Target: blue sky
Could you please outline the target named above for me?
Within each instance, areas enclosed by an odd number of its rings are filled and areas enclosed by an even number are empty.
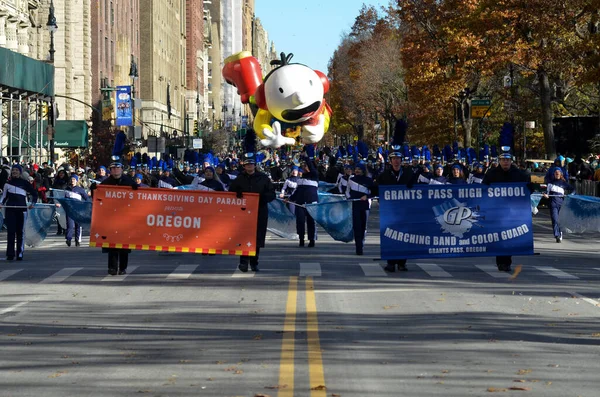
[[[342,33],[349,32],[351,27],[363,4],[379,6],[385,6],[389,5],[389,0],[299,0],[295,1],[283,0],[255,0],[255,16],[260,19],[263,26],[267,31],[270,40],[274,41],[277,52],[294,53],[293,61],[303,64],[327,74],[327,64],[339,44]]]

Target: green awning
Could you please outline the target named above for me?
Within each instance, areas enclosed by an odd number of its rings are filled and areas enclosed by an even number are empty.
[[[88,123],[84,120],[58,120],[55,125],[54,148],[84,148],[88,147]]]
[[[3,86],[25,91],[31,94],[39,94],[50,97],[54,95],[54,66],[50,64],[30,58],[21,54],[0,47],[0,86]]]
[[[84,148],[88,147],[88,125],[86,121],[82,120],[58,120],[55,125],[54,148]],[[48,145],[46,132],[47,120],[39,121],[39,125],[35,120],[30,120],[30,129],[28,134],[25,122],[22,126],[21,145],[22,148],[30,147],[34,148],[39,146],[44,147]],[[19,147],[19,138],[18,129],[12,132],[12,147]],[[41,134],[36,132],[41,130]]]

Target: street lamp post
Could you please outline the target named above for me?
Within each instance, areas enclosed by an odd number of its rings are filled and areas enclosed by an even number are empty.
[[[58,29],[58,27],[54,13],[54,7],[53,0],[51,0],[50,5],[48,18],[46,26],[50,33],[49,61],[52,65],[54,62],[54,55],[55,51],[54,42],[54,34]],[[50,102],[50,107],[48,115],[49,143],[50,159],[50,163],[54,164],[54,138],[55,116],[55,101],[53,96]],[[54,75],[52,84],[54,85]]]
[[[135,127],[136,123],[135,104],[136,95],[135,92],[135,80],[139,77],[138,70],[134,55],[131,53],[131,58],[129,76],[131,80],[131,95],[132,117],[132,127],[131,125],[132,132],[131,137],[135,140]]]

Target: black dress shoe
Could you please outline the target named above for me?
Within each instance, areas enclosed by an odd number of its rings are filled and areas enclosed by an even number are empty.
[[[76,240],[75,243],[76,247],[79,247],[80,246],[80,242]]]
[[[118,273],[118,275],[126,275],[127,273],[125,269],[121,270],[119,270]]]
[[[238,268],[241,272],[248,272],[248,265],[246,264],[240,264],[239,263]]]
[[[66,243],[68,247],[71,247],[71,241],[70,240],[66,240]]]
[[[250,265],[251,271],[255,272],[259,272],[259,270],[258,265],[251,265],[251,267]]]
[[[510,272],[511,270],[511,265],[498,265],[498,270],[502,272]]]
[[[115,269],[109,269],[108,272],[108,274],[113,276],[118,274],[118,271]]]
[[[384,269],[387,272],[395,272],[395,265],[393,264],[389,264],[385,266]]]
[[[308,246],[309,247],[315,247],[315,240],[310,240]]]
[[[398,271],[408,271],[407,267],[405,266],[407,265],[401,264],[396,265],[398,266]]]
[[[58,231],[56,234],[58,237],[58,235],[62,235],[63,234],[62,231]]]
[[[305,245],[305,244],[304,240],[300,240],[299,243],[299,247],[304,247]]]
[[[363,255],[363,251],[362,249],[360,250],[356,250],[356,255],[362,256]]]
[[[9,261],[13,261],[14,259],[14,257],[6,257],[6,260]]]
[[[16,260],[18,261],[22,261],[23,259],[23,257],[17,257]]]

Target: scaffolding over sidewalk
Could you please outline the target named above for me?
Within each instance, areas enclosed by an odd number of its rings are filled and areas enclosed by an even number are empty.
[[[0,154],[11,162],[34,162],[38,164],[50,160],[50,148],[49,131],[53,131],[48,122],[54,99],[54,66],[19,54],[4,48],[0,48]]]

